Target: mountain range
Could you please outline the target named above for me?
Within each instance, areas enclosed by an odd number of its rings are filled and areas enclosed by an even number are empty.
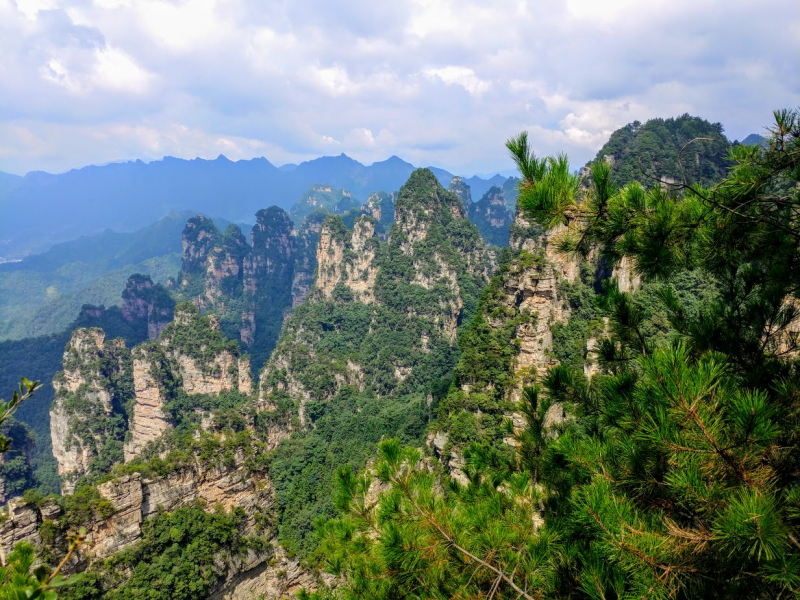
[[[248,221],[258,209],[274,204],[288,210],[312,184],[324,184],[345,189],[362,202],[374,191],[397,191],[415,169],[413,165],[395,156],[368,166],[342,154],[279,167],[262,158],[234,162],[221,155],[215,160],[196,159],[187,160],[170,157],[147,163],[140,160],[80,168],[61,174],[31,172],[23,177],[0,173],[0,261],[19,259],[33,252],[40,252],[59,242],[99,232],[109,228],[119,231],[132,231],[149,224],[172,211],[189,209],[235,221]],[[478,198],[493,185],[502,185],[506,178],[497,174],[489,179],[474,177],[464,179]],[[443,169],[431,168],[445,188],[454,176]]]

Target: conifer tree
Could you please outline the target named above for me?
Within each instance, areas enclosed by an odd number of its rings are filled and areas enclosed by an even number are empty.
[[[571,173],[566,157],[538,159],[522,133],[507,144],[522,173],[519,203],[527,216],[548,229],[560,225],[559,249],[585,255],[596,250],[611,262],[626,255],[645,281],[665,282],[687,268],[700,271],[717,285],[717,299],[691,315],[666,284],[658,293],[671,322],[671,343],[656,344],[643,333],[643,318],[634,294],[620,292],[613,282],[607,283],[602,302],[610,320],[609,334],[598,349],[603,373],[587,381],[583,373],[561,365],[545,375],[540,387],[526,389],[520,409],[529,423],[517,436],[516,452],[474,444],[465,454],[467,485],[453,483],[437,462],[392,440],[381,443],[379,460],[363,475],[339,471],[341,518],[323,526],[321,550],[331,570],[345,577],[336,594],[349,598],[786,598],[800,595],[800,494],[798,442],[800,410],[797,329],[800,264],[800,117],[797,111],[778,111],[768,147],[733,147],[728,177],[710,189],[686,180],[673,187],[656,181],[650,190],[635,182],[617,189],[604,162],[594,164],[588,182]],[[544,410],[557,401],[569,416],[555,432],[543,430]]]

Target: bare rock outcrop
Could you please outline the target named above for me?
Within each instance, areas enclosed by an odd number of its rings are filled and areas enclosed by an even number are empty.
[[[635,272],[632,261],[629,257],[625,256],[614,266],[612,273],[612,278],[616,279],[620,292],[633,292],[642,288],[642,280],[640,275]]]
[[[80,328],[75,330],[65,349],[63,361],[64,370],[56,375],[54,380],[55,396],[50,412],[51,434],[53,454],[58,464],[58,472],[62,479],[62,488],[66,493],[72,490],[76,478],[88,471],[93,458],[97,456],[107,443],[117,440],[122,433],[114,427],[112,415],[121,413],[120,402],[125,400],[116,395],[114,383],[128,377],[126,366],[131,359],[122,341],[106,342],[103,330]]]
[[[170,420],[164,409],[166,399],[158,379],[154,376],[160,363],[157,357],[151,356],[146,348],[139,348],[134,351],[133,362],[133,374],[135,401],[129,424],[129,435],[124,446],[124,460],[127,462],[138,456],[141,451],[148,443],[157,439],[166,431],[171,428]]]
[[[226,341],[214,317],[202,317],[192,304],[182,304],[176,308],[174,321],[164,330],[156,342],[139,346],[133,350],[133,376],[134,398],[127,439],[123,448],[126,463],[138,456],[145,447],[172,428],[171,418],[165,410],[171,386],[178,385],[187,394],[217,394],[229,390],[237,390],[244,394],[251,394],[252,383],[248,358],[238,356],[238,352]]]
[[[124,319],[129,322],[145,322],[147,326],[147,338],[151,340],[155,339],[172,318],[175,303],[165,288],[159,284],[154,284],[149,275],[135,274],[128,279],[125,289],[122,294],[122,304],[121,311]]]
[[[325,216],[321,211],[306,217],[296,237],[296,243],[295,264],[292,285],[292,309],[296,308],[304,301],[311,291],[314,284],[315,272],[317,268],[317,251],[319,236]]]
[[[347,230],[339,217],[331,217],[325,220],[320,232],[317,253],[318,272],[316,287],[322,298],[330,298],[337,284],[341,283],[352,292],[355,300],[366,303],[374,302],[374,287],[377,274],[377,259],[378,241],[375,235],[375,220],[368,216],[362,216],[356,220],[352,231]]]
[[[135,473],[116,478],[98,486],[99,495],[108,506],[105,517],[96,517],[82,524],[86,529],[86,541],[63,571],[67,574],[84,569],[95,562],[102,561],[131,546],[142,538],[142,526],[148,518],[161,511],[171,512],[182,506],[203,505],[227,510],[240,509],[245,517],[240,530],[241,535],[263,535],[258,517],[263,511],[272,509],[274,502],[272,486],[264,474],[251,472],[239,462],[229,467],[215,467],[201,464],[183,468],[161,478],[147,478]],[[313,585],[313,578],[274,544],[259,552],[249,551],[245,557],[219,556],[224,577],[215,590],[213,597],[234,599],[247,598],[250,591],[257,591],[269,598],[279,598],[279,594],[306,585]],[[38,547],[44,543],[39,529],[47,521],[55,523],[62,512],[59,506],[50,500],[38,506],[26,503],[22,498],[14,498],[9,502],[5,519],[0,525],[0,558],[2,562],[17,542],[26,541]],[[64,536],[60,533],[58,540],[63,544]]]
[[[291,306],[295,256],[295,240],[292,234],[292,223],[285,211],[274,206],[258,211],[251,235],[252,243],[248,243],[240,228],[233,223],[222,234],[210,219],[201,215],[189,219],[183,233],[183,258],[177,293],[184,299],[191,301],[201,310],[219,314],[222,329],[238,337],[246,347],[259,347],[265,345],[270,349],[275,339],[262,337],[275,335],[274,327],[264,326]]]

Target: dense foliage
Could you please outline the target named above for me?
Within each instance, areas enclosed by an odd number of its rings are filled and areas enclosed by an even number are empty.
[[[394,202],[399,220],[393,224],[386,243],[377,243],[375,296],[378,302],[368,304],[354,300],[352,291],[340,283],[329,299],[315,297],[299,307],[287,322],[277,348],[261,379],[268,400],[275,410],[258,415],[263,432],[273,425],[303,429],[297,414],[304,414],[306,432],[298,432],[276,449],[270,463],[269,476],[275,484],[280,540],[291,550],[306,558],[317,543],[313,536],[315,519],[333,517],[333,475],[336,467],[345,461],[357,470],[372,453],[375,442],[386,436],[399,436],[406,443],[419,444],[439,398],[444,394],[459,352],[447,329],[451,324],[461,331],[476,313],[479,295],[485,284],[483,245],[477,230],[464,216],[460,199],[443,189],[430,171],[419,170],[405,184]],[[346,242],[351,234],[339,216],[328,217],[325,226],[330,235]],[[422,239],[410,237],[422,230]]]
[[[730,164],[727,160],[727,152],[731,145],[723,133],[723,126],[719,123],[711,123],[701,118],[685,114],[677,118],[652,119],[643,124],[637,121],[616,130],[597,154],[596,161],[610,161],[613,179],[619,186],[634,180],[650,186],[657,179],[669,178],[677,182],[687,181],[704,185],[711,185],[721,180]]]
[[[646,282],[641,292],[625,293],[608,283],[594,302],[610,322],[597,351],[602,372],[588,381],[571,356],[544,376],[541,387],[525,388],[519,408],[527,425],[513,434],[515,453],[487,444],[473,444],[465,453],[466,486],[437,475],[438,465],[393,441],[381,443],[379,461],[361,477],[344,468],[338,476],[338,505],[345,513],[322,529],[324,554],[331,570],[347,577],[335,595],[350,598],[440,598],[463,597],[522,598],[771,598],[796,596],[800,590],[800,562],[798,558],[798,428],[797,309],[800,189],[800,114],[782,110],[767,147],[735,147],[729,157],[734,165],[722,182],[708,189],[689,184],[679,196],[633,183],[618,191],[606,161],[596,163],[584,193],[563,159],[535,159],[523,135],[508,142],[524,177],[520,201],[528,216],[546,227],[565,226],[559,246],[575,253],[597,252],[611,260],[627,255]],[[557,401],[568,417],[547,430],[544,414]]]
[[[169,253],[126,265],[115,270],[105,270],[105,265],[79,262],[67,264],[52,272],[24,271],[0,272],[0,340],[21,339],[56,334],[69,326],[85,304],[104,305],[108,307],[120,304],[120,293],[132,273],[148,273],[156,283],[163,283],[178,270],[181,256],[177,253]],[[19,289],[26,289],[24,294],[19,293]]]
[[[276,505],[279,527],[279,540],[286,549],[307,558],[316,547],[315,525],[320,519],[327,520],[337,515],[333,504],[336,468],[346,463],[354,470],[361,468],[374,453],[375,444],[386,436],[396,436],[406,444],[419,444],[428,421],[428,412],[424,395],[418,394],[384,398],[361,394],[352,387],[343,387],[336,396],[327,402],[316,402],[306,408],[315,426],[305,435],[296,435],[279,446],[270,456],[269,475],[275,487]]]

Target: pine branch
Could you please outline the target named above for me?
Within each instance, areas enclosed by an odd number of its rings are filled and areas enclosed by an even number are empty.
[[[493,572],[514,590],[527,600],[536,600],[516,584],[511,577],[498,568],[475,555],[468,550],[457,544],[454,538],[446,532],[444,528],[440,525],[433,515],[428,512],[416,503],[406,481],[393,477],[392,482],[396,484],[402,491],[415,510],[424,517],[426,521],[432,525],[446,541],[449,545],[465,556]]]

